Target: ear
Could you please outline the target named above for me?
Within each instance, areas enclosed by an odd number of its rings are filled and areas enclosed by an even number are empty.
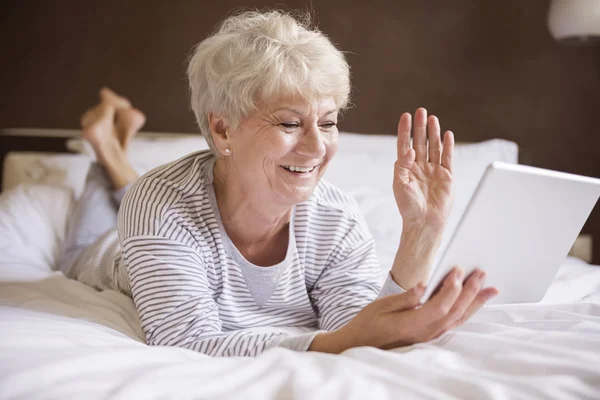
[[[229,125],[226,120],[226,119],[220,116],[210,113],[208,117],[209,127],[213,141],[217,150],[224,155],[229,155],[231,150],[229,131]]]

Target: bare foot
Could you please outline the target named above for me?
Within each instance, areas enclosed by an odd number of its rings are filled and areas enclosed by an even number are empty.
[[[116,111],[116,126],[118,138],[121,146],[126,151],[131,140],[144,124],[146,120],[145,115],[137,108],[130,107],[128,108],[121,108]]]
[[[100,147],[105,147],[104,145],[109,142],[114,141],[119,142],[116,130],[115,130],[113,122],[115,118],[115,108],[111,105],[107,103],[101,103],[86,111],[81,118],[81,137],[90,143],[95,150]]]
[[[103,102],[91,108],[85,112],[81,118],[82,134],[82,138],[91,144],[96,154],[98,161],[103,165],[103,157],[104,149],[111,147],[115,144],[120,147],[116,130],[113,123],[115,116],[115,108],[109,103]]]
[[[146,121],[146,117],[139,109],[133,108],[130,101],[107,87],[100,88],[99,95],[101,101],[111,104],[115,107],[116,111],[115,123],[119,141],[123,149],[126,150],[133,136],[139,131]]]
[[[82,138],[90,143],[95,153],[98,163],[103,166],[110,178],[115,189],[119,189],[134,181],[137,177],[136,173],[129,162],[125,153],[120,144],[118,134],[114,124],[115,115],[116,109],[111,103],[103,102],[87,111],[81,118],[82,128]]]
[[[128,160],[125,151],[126,146],[145,121],[145,116],[138,110],[132,109],[130,101],[105,87],[100,90],[99,95],[101,100],[99,104],[85,112],[81,118],[82,132],[82,138],[90,143],[95,153],[98,163],[103,166],[115,189],[119,189],[131,183],[137,179],[137,174]],[[117,118],[121,122],[116,122]]]
[[[102,87],[99,92],[99,97],[102,102],[106,102],[113,105],[117,110],[123,108],[127,108],[131,107],[131,103],[128,99],[124,97],[119,95],[108,87]]]

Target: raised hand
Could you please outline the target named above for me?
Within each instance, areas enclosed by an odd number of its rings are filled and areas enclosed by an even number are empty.
[[[394,176],[393,189],[398,208],[403,220],[404,227],[417,227],[426,225],[432,228],[443,229],[451,209],[453,197],[452,160],[454,148],[454,138],[452,132],[446,131],[444,135],[443,148],[440,134],[440,125],[436,116],[427,117],[427,111],[423,108],[418,108],[415,114],[414,129],[414,136],[412,144],[410,139],[412,126],[411,115],[407,112],[401,116],[398,127],[397,154],[397,160],[394,167]]]

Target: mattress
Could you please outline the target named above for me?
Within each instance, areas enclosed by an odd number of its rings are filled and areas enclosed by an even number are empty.
[[[255,358],[212,358],[189,350],[172,347],[146,346],[132,299],[113,291],[99,292],[56,272],[56,261],[62,245],[67,217],[80,188],[73,180],[82,178],[63,173],[64,180],[52,176],[54,170],[71,171],[68,161],[55,162],[42,157],[43,173],[25,182],[17,180],[0,198],[0,399],[102,399],[226,398],[263,399],[378,399],[417,398],[454,399],[513,398],[600,399],[600,268],[570,257],[565,260],[544,299],[538,304],[524,304],[489,306],[479,311],[469,322],[431,342],[385,351],[367,347],[350,349],[339,356],[274,348]],[[357,199],[376,238],[380,259],[390,258],[386,235],[394,229],[381,210],[388,199],[378,188],[386,182],[366,182],[347,179],[339,183]],[[354,157],[349,146],[330,176],[342,180],[346,163],[362,156],[363,162],[381,159],[365,151],[365,145]],[[484,156],[467,158],[483,163]],[[306,330],[288,328],[290,334]],[[31,158],[24,168],[31,168]]]
[[[99,399],[104,398],[125,399],[204,398],[287,399],[377,399],[417,398],[456,399],[513,398],[600,399],[600,268],[571,259],[563,265],[543,302],[539,304],[490,307],[482,310],[467,324],[431,342],[388,351],[365,347],[349,350],[340,355],[295,352],[284,349],[273,349],[255,358],[211,358],[189,350],[171,347],[150,347],[145,345],[132,300],[114,291],[98,292],[48,269],[43,277],[35,266],[18,265],[23,275],[18,281],[7,271],[11,265],[3,265],[0,276],[0,399],[59,399],[72,398]]]

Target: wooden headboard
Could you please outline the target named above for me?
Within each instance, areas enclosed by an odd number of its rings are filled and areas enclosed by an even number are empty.
[[[496,137],[509,139],[519,144],[527,164],[596,177],[600,176],[600,163],[597,153],[600,146],[596,116],[600,110],[600,47],[567,47],[553,41],[546,28],[548,1],[507,0],[499,2],[472,0],[377,1],[347,0],[309,1],[287,0],[285,8],[312,8],[321,29],[347,53],[353,76],[353,106],[340,125],[341,130],[368,133],[394,133],[400,113],[422,105],[440,117],[443,128],[453,129],[459,141],[479,141]],[[11,0],[3,2],[2,25],[8,34],[0,36],[4,54],[0,86],[3,90],[3,104],[0,108],[0,127],[77,128],[79,117],[84,109],[95,102],[98,87],[107,85],[128,96],[149,117],[145,129],[153,131],[195,132],[196,128],[187,100],[186,61],[192,46],[208,35],[218,21],[240,6],[261,8],[278,4],[265,1],[182,1],[144,0],[90,2],[62,0]],[[12,146],[55,151],[62,146],[53,140],[0,137],[1,148]],[[600,207],[596,208],[584,230],[595,235],[595,263],[600,264]]]

